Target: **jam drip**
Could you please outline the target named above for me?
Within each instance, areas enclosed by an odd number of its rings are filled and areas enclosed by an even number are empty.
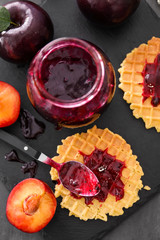
[[[101,188],[99,193],[96,196],[92,197],[85,197],[85,203],[88,205],[92,203],[93,199],[97,199],[98,201],[103,202],[105,201],[109,193],[116,197],[116,200],[119,200],[123,198],[124,194],[124,185],[120,178],[122,173],[122,171],[125,167],[125,163],[119,160],[117,160],[115,156],[110,156],[112,155],[108,154],[107,149],[103,151],[96,148],[95,149],[90,155],[85,155],[84,153],[80,152],[83,156],[85,165],[92,170],[97,177],[100,183]],[[78,197],[73,194],[70,194],[74,197]],[[79,177],[78,175],[77,178]]]
[[[35,161],[34,160],[30,162],[26,162],[20,159],[16,151],[14,149],[12,150],[4,156],[7,161],[17,162],[22,163],[21,170],[24,174],[29,173],[29,177],[32,178],[34,178],[36,176],[38,165],[39,164]]]
[[[155,107],[159,105],[160,103],[160,54],[158,54],[154,61],[154,63],[146,63],[144,68],[142,72],[143,80],[143,103],[147,98],[152,97],[151,104]]]
[[[24,161],[20,159],[16,151],[14,149],[12,150],[8,153],[4,154],[6,155],[4,156],[7,161],[19,162],[20,163],[26,163]]]
[[[35,177],[37,172],[38,164],[37,162],[33,160],[34,161],[24,163],[21,167],[21,170],[24,174],[29,173],[29,177],[32,178],[34,178]]]

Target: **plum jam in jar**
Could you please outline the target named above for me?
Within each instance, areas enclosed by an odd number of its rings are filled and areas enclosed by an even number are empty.
[[[78,127],[86,125],[97,119],[104,108],[112,99],[115,91],[115,75],[113,67],[107,56],[97,47],[91,43],[77,38],[61,38],[53,41],[48,44],[38,52],[31,63],[28,73],[27,86],[27,91],[30,101],[38,112],[46,119],[54,123],[59,127]]]

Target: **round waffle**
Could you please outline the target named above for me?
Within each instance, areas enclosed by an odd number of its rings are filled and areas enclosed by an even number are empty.
[[[121,179],[124,184],[124,197],[120,200],[116,201],[116,197],[109,193],[105,201],[101,202],[96,199],[93,200],[92,204],[87,205],[83,197],[79,199],[75,198],[71,196],[69,191],[60,184],[56,184],[55,189],[55,196],[57,197],[61,196],[62,198],[61,207],[69,210],[69,216],[73,215],[83,220],[94,219],[99,219],[107,221],[107,214],[114,216],[118,216],[124,214],[123,208],[128,208],[132,206],[135,202],[139,200],[138,192],[143,186],[141,178],[143,176],[143,172],[141,166],[137,160],[136,162],[137,156],[133,155],[130,145],[120,136],[108,130],[107,128],[103,130],[97,128],[95,125],[93,128],[88,130],[87,133],[76,134],[68,137],[64,140],[62,140],[62,145],[58,146],[57,151],[59,155],[54,157],[53,160],[62,163],[68,161],[72,159],[83,163],[83,156],[80,152],[84,154],[89,155],[94,151],[95,147],[103,151],[107,149],[108,153],[113,156],[114,156],[119,160],[125,162],[125,167],[122,172]],[[50,172],[52,180],[58,180],[58,175],[57,171],[52,167]]]
[[[142,44],[137,48],[136,48],[130,53],[126,57],[124,61],[123,61],[119,70],[120,76],[120,82],[119,86],[124,92],[123,99],[130,103],[130,107],[133,111],[133,115],[137,118],[142,118],[145,123],[145,127],[148,129],[149,128],[155,127],[158,132],[160,132],[160,105],[155,107],[151,104],[152,98],[150,95],[144,102],[143,99],[143,71],[146,63],[153,64],[157,56],[160,52],[160,38],[153,37],[152,39],[148,41],[148,44]]]

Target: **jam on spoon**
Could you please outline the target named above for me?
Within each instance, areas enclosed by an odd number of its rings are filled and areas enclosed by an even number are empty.
[[[50,158],[45,155],[45,154],[34,149],[16,137],[0,129],[0,139],[6,142],[20,150],[24,152],[28,155],[36,160],[40,161],[53,167],[56,168],[59,174],[59,179],[62,184],[63,185],[70,191],[81,196],[95,196],[100,190],[100,188],[99,181],[95,175],[88,167],[81,163],[80,162],[72,161],[67,162],[60,164],[54,161]],[[78,174],[79,178],[76,178]],[[66,175],[66,171],[67,173],[67,178]]]
[[[97,179],[91,170],[83,164],[80,163],[75,161],[70,161],[63,165],[62,166],[60,170],[60,179],[64,186],[65,187],[71,191],[73,193],[83,196],[92,196],[97,195],[100,189],[100,186],[97,180]]]

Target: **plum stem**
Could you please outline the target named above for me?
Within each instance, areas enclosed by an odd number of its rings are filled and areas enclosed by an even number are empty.
[[[19,26],[17,23],[10,21],[10,25],[11,24],[17,27]]]

